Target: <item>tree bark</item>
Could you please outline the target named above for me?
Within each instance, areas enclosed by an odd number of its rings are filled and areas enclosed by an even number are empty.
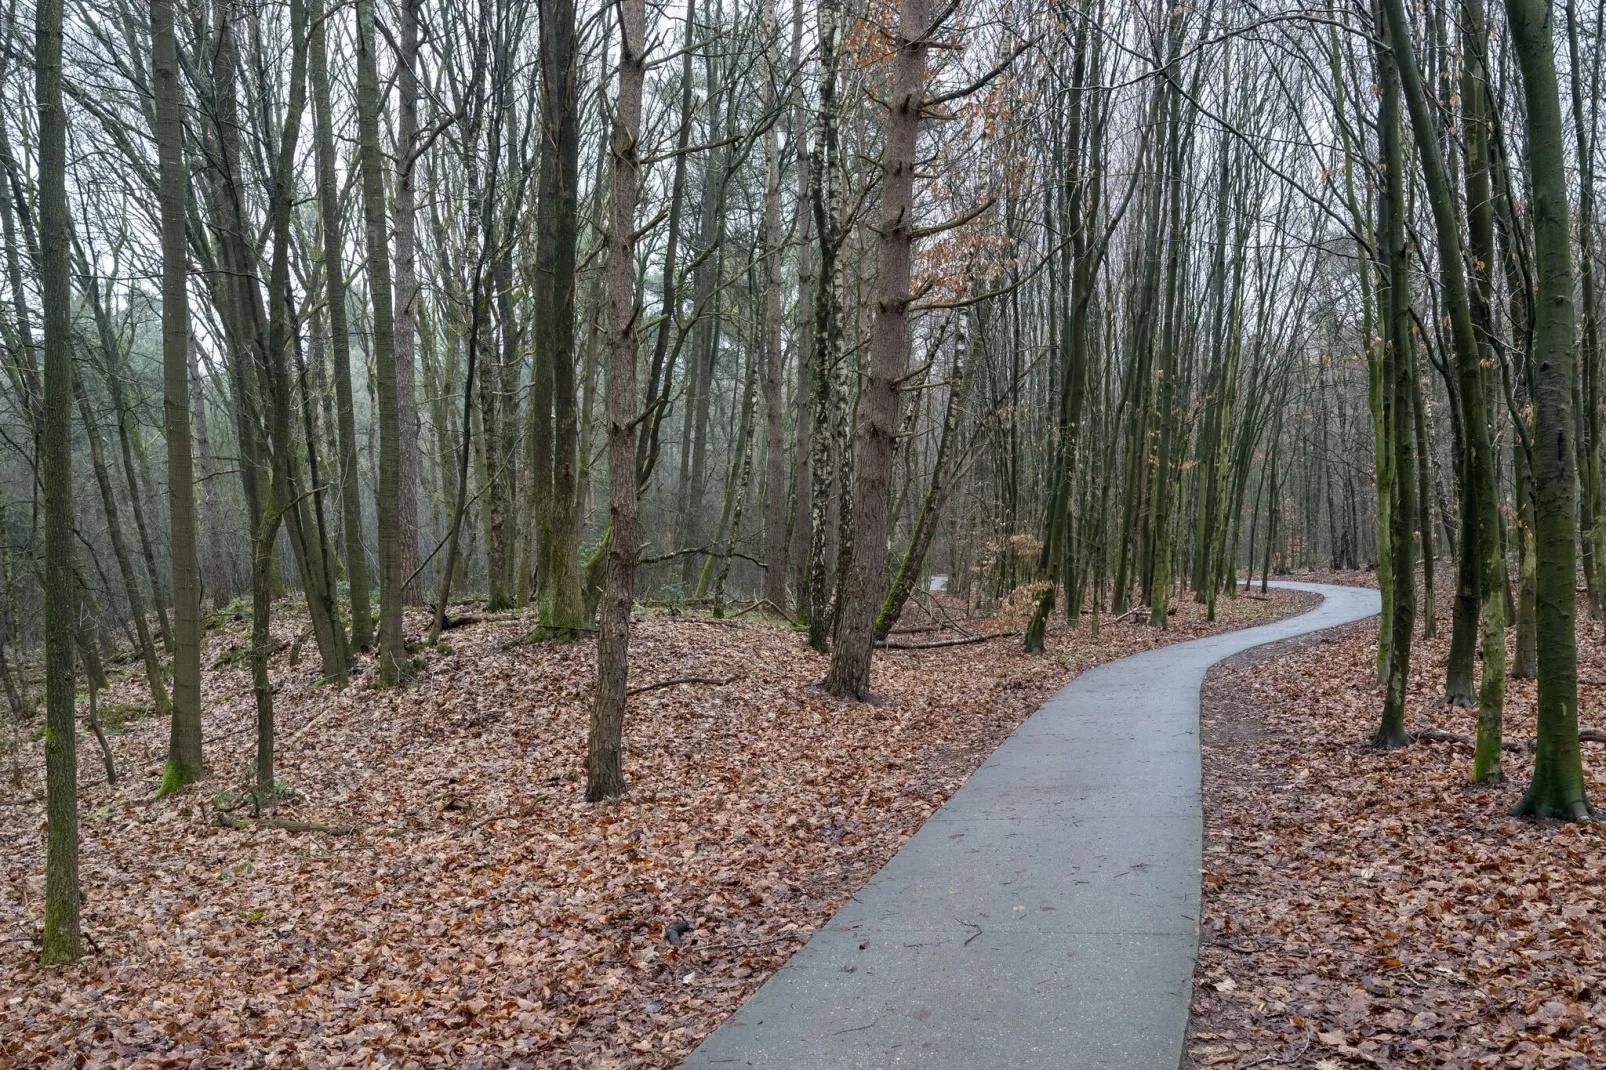
[[[400,531],[401,426],[384,183],[384,165],[379,142],[379,85],[376,60],[373,0],[358,0],[357,105],[359,136],[358,152],[365,220],[368,279],[373,312],[373,352],[378,405],[379,453],[377,492],[380,588],[379,681],[383,687],[398,684],[405,674],[406,656],[403,635],[403,576]]]
[[[419,47],[418,0],[398,0],[395,6],[397,14],[397,48],[395,78],[398,98],[396,139],[397,155],[394,183],[395,262],[394,346],[398,416],[400,426],[397,512],[397,531],[403,587],[400,596],[404,605],[420,602],[418,493],[420,484],[420,445],[423,433],[417,404],[415,348],[419,291],[416,269],[416,157],[419,133],[417,60]]]
[[[71,442],[73,375],[71,363],[71,303],[68,254],[70,227],[66,186],[66,121],[62,98],[62,0],[40,0],[35,7],[35,103],[38,119],[40,283],[44,323],[42,417],[39,451],[44,492],[44,587],[46,707],[45,741],[47,833],[42,961],[46,964],[72,962],[80,956],[76,729],[74,673],[77,593],[72,559],[74,532]]]
[[[1506,0],[1506,10],[1523,83],[1524,110],[1528,121],[1526,152],[1532,183],[1530,203],[1537,281],[1533,338],[1536,417],[1536,440],[1534,472],[1538,659],[1537,747],[1532,782],[1513,814],[1584,821],[1593,815],[1585,793],[1577,724],[1577,657],[1575,623],[1575,452],[1568,438],[1574,428],[1570,382],[1573,368],[1575,330],[1569,213],[1559,90],[1553,51],[1554,31],[1551,5],[1545,0]]]
[[[327,56],[327,17],[319,0],[315,0],[308,53],[315,128],[315,169],[321,231],[326,303],[330,328],[337,431],[337,477],[342,510],[342,533],[352,621],[352,646],[367,650],[373,643],[373,623],[359,479],[357,436],[350,366],[350,337],[343,251],[345,243],[342,205],[336,178],[336,157]]]
[[[862,701],[869,697],[875,618],[885,584],[890,482],[898,408],[899,381],[908,363],[908,316],[917,138],[925,97],[926,60],[931,29],[928,0],[902,0],[899,24],[894,34],[892,87],[883,152],[881,188],[882,221],[876,280],[876,314],[871,326],[868,367],[860,394],[861,425],[857,450],[853,545],[838,613],[830,665],[824,684],[830,694]]]
[[[841,355],[840,274],[837,263],[841,248],[838,76],[841,10],[840,0],[819,0],[820,98],[810,171],[813,182],[809,200],[820,257],[817,281],[813,287],[813,346],[810,358],[811,389],[810,494],[809,546],[807,582],[799,594],[799,616],[807,626],[809,646],[823,654],[831,632],[830,578],[827,566],[828,536],[827,511],[839,457],[834,457],[830,432],[834,386]]]
[[[580,573],[576,458],[578,434],[574,365],[576,252],[578,223],[579,94],[574,0],[540,0],[540,55],[543,144],[540,169],[543,224],[537,246],[537,310],[536,359],[542,381],[550,389],[532,393],[533,405],[550,404],[550,482],[538,526],[543,549],[538,562],[537,601],[542,633],[566,638],[587,625]],[[539,467],[535,474],[539,485],[545,472]],[[536,420],[548,420],[547,412],[539,412]]]
[[[586,797],[590,802],[621,795],[626,787],[622,767],[622,730],[628,686],[628,651],[638,545],[635,440],[637,432],[635,258],[634,220],[639,172],[638,151],[646,57],[646,0],[622,0],[619,6],[621,44],[617,99],[614,110],[611,153],[613,160],[611,217],[607,233],[606,290],[608,346],[608,454],[610,489],[610,531],[605,593],[601,605],[595,692],[588,745]]]
[[[1382,246],[1383,278],[1379,288],[1379,307],[1383,328],[1383,420],[1393,459],[1390,547],[1394,580],[1388,678],[1381,721],[1370,742],[1383,749],[1409,745],[1410,739],[1404,721],[1415,610],[1415,519],[1414,437],[1409,428],[1409,396],[1410,354],[1408,258],[1405,233],[1406,167],[1400,128],[1400,69],[1389,50],[1392,28],[1377,20],[1384,43],[1379,46],[1378,55],[1381,106],[1379,117],[1385,188],[1378,201],[1378,239]]]
[[[764,135],[764,196],[761,247],[764,267],[763,330],[763,396],[766,416],[765,439],[764,520],[767,568],[763,596],[779,611],[785,612],[788,565],[787,497],[784,434],[782,323],[782,251],[780,162],[777,126],[773,120]],[[764,0],[761,31],[766,57],[761,79],[765,113],[773,113],[777,106],[778,88],[782,75],[776,53],[777,45],[775,0]]]

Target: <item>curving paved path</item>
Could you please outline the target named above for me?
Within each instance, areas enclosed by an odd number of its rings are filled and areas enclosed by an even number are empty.
[[[1215,662],[1253,647],[1360,620],[1380,611],[1376,590],[1280,582],[1325,595],[1320,607],[1280,622],[1156,649],[1088,670],[1055,695],[1014,732],[853,900],[681,1065],[687,1068],[740,1067],[837,1070],[899,1067],[1028,1070],[1175,1070],[1181,1061],[1197,947],[1202,831],[1198,702],[1205,671]]]

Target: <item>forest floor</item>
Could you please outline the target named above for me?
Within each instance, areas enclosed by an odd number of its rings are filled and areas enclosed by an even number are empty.
[[[1506,752],[1503,786],[1471,785],[1472,747],[1431,741],[1384,753],[1366,746],[1382,707],[1375,676],[1376,620],[1246,654],[1215,667],[1208,675],[1202,703],[1206,832],[1203,916],[1187,1067],[1289,1066],[1330,1070],[1353,1067],[1589,1068],[1606,1066],[1606,832],[1598,825],[1539,823],[1505,816],[1531,779],[1531,754]],[[1475,733],[1476,711],[1440,706],[1449,638],[1449,595],[1440,594],[1440,639],[1414,644],[1408,726]],[[1580,722],[1606,728],[1606,646],[1579,602]],[[1513,679],[1507,692],[1506,740],[1533,739],[1535,684]],[[1592,801],[1606,802],[1606,749],[1586,742],[1583,755]],[[1376,585],[1352,572],[1311,578]]]
[[[0,760],[10,782],[0,802],[6,885],[0,893],[0,1064],[90,1066],[413,1066],[672,1067],[803,943],[1046,697],[1087,667],[1151,647],[1283,617],[1314,601],[1311,595],[1275,591],[1221,602],[1215,625],[1183,598],[1167,632],[1130,618],[1106,623],[1097,642],[1083,629],[1051,631],[1048,656],[1022,655],[1018,639],[876,654],[874,706],[836,702],[815,689],[825,664],[786,626],[653,615],[639,622],[632,645],[632,684],[703,678],[633,696],[626,724],[628,796],[598,807],[581,799],[594,644],[522,644],[530,622],[511,616],[449,630],[406,689],[317,687],[312,650],[293,668],[288,648],[276,655],[279,777],[294,795],[270,817],[303,825],[278,828],[252,822],[233,790],[250,778],[255,712],[239,650],[248,626],[238,613],[210,631],[205,673],[207,781],[156,801],[168,726],[138,712],[143,685],[132,665],[121,666],[103,709],[122,780],[106,786],[93,738],[79,735],[86,959],[72,968],[37,966],[43,878],[42,752],[37,733]],[[1021,626],[1017,616],[965,624],[976,633]],[[281,612],[274,635],[288,645],[298,621]],[[949,631],[896,637],[910,643],[954,636]]]

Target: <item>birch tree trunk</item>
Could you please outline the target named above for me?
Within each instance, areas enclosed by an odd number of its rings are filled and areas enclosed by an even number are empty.
[[[763,396],[766,416],[765,437],[764,520],[767,568],[763,595],[776,612],[785,614],[788,553],[786,468],[783,438],[784,434],[782,324],[782,252],[780,164],[777,124],[772,120],[764,136],[764,194],[761,247],[763,262]],[[761,82],[765,113],[773,113],[777,106],[779,83],[782,75],[776,53],[778,45],[775,0],[764,0],[761,30],[765,53]]]
[[[841,246],[840,215],[839,118],[837,97],[838,53],[841,13],[840,0],[819,0],[820,99],[810,172],[814,183],[809,201],[820,253],[818,279],[813,288],[813,349],[811,354],[810,531],[806,604],[799,605],[799,615],[807,625],[809,646],[824,653],[831,632],[830,579],[827,564],[828,536],[827,513],[835,469],[830,431],[835,380],[841,355],[840,275],[838,264]]]

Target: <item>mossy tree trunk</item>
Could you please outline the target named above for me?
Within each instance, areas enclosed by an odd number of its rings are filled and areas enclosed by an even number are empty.
[[[1474,565],[1458,587],[1471,583],[1473,600],[1470,622],[1457,612],[1455,625],[1477,627],[1477,596],[1483,595],[1485,677],[1478,703],[1480,710],[1480,757],[1474,766],[1480,779],[1498,779],[1505,672],[1505,592],[1507,584],[1500,537],[1497,488],[1483,368],[1487,353],[1475,330],[1472,294],[1467,284],[1458,211],[1430,107],[1413,51],[1403,0],[1382,0],[1401,89],[1408,108],[1434,222],[1440,274],[1458,372],[1463,431],[1468,447],[1464,467],[1467,507],[1476,521],[1463,532],[1462,557]],[[1480,40],[1471,45],[1463,100],[1479,133],[1468,136],[1467,193],[1475,213],[1473,251],[1488,258],[1492,245],[1487,149],[1482,136],[1484,91]],[[1465,681],[1447,680],[1447,700],[1471,702],[1452,688],[1463,683],[1471,692],[1470,672]],[[1466,5],[1482,25],[1477,0]],[[1414,365],[1407,351],[1400,358]],[[1409,345],[1407,332],[1399,338]]]
[[[1380,87],[1379,119],[1384,189],[1378,200],[1378,239],[1381,244],[1382,276],[1379,287],[1379,310],[1383,328],[1382,418],[1393,458],[1390,548],[1394,583],[1387,685],[1380,724],[1370,740],[1374,746],[1388,748],[1408,745],[1411,740],[1404,723],[1415,610],[1414,580],[1416,489],[1414,474],[1414,436],[1409,429],[1411,360],[1409,318],[1408,256],[1405,233],[1405,155],[1401,141],[1400,72],[1387,46],[1392,28],[1377,20],[1384,44],[1377,49]]]
[[[1566,166],[1554,47],[1553,8],[1546,0],[1505,0],[1508,20],[1522,78],[1527,129],[1526,154],[1533,189],[1529,203],[1537,278],[1533,341],[1533,373],[1537,427],[1534,450],[1536,582],[1538,660],[1537,745],[1532,782],[1513,814],[1586,821],[1593,815],[1585,793],[1577,723],[1575,487],[1575,451],[1569,437],[1575,430],[1571,384],[1575,346],[1574,291]]]

